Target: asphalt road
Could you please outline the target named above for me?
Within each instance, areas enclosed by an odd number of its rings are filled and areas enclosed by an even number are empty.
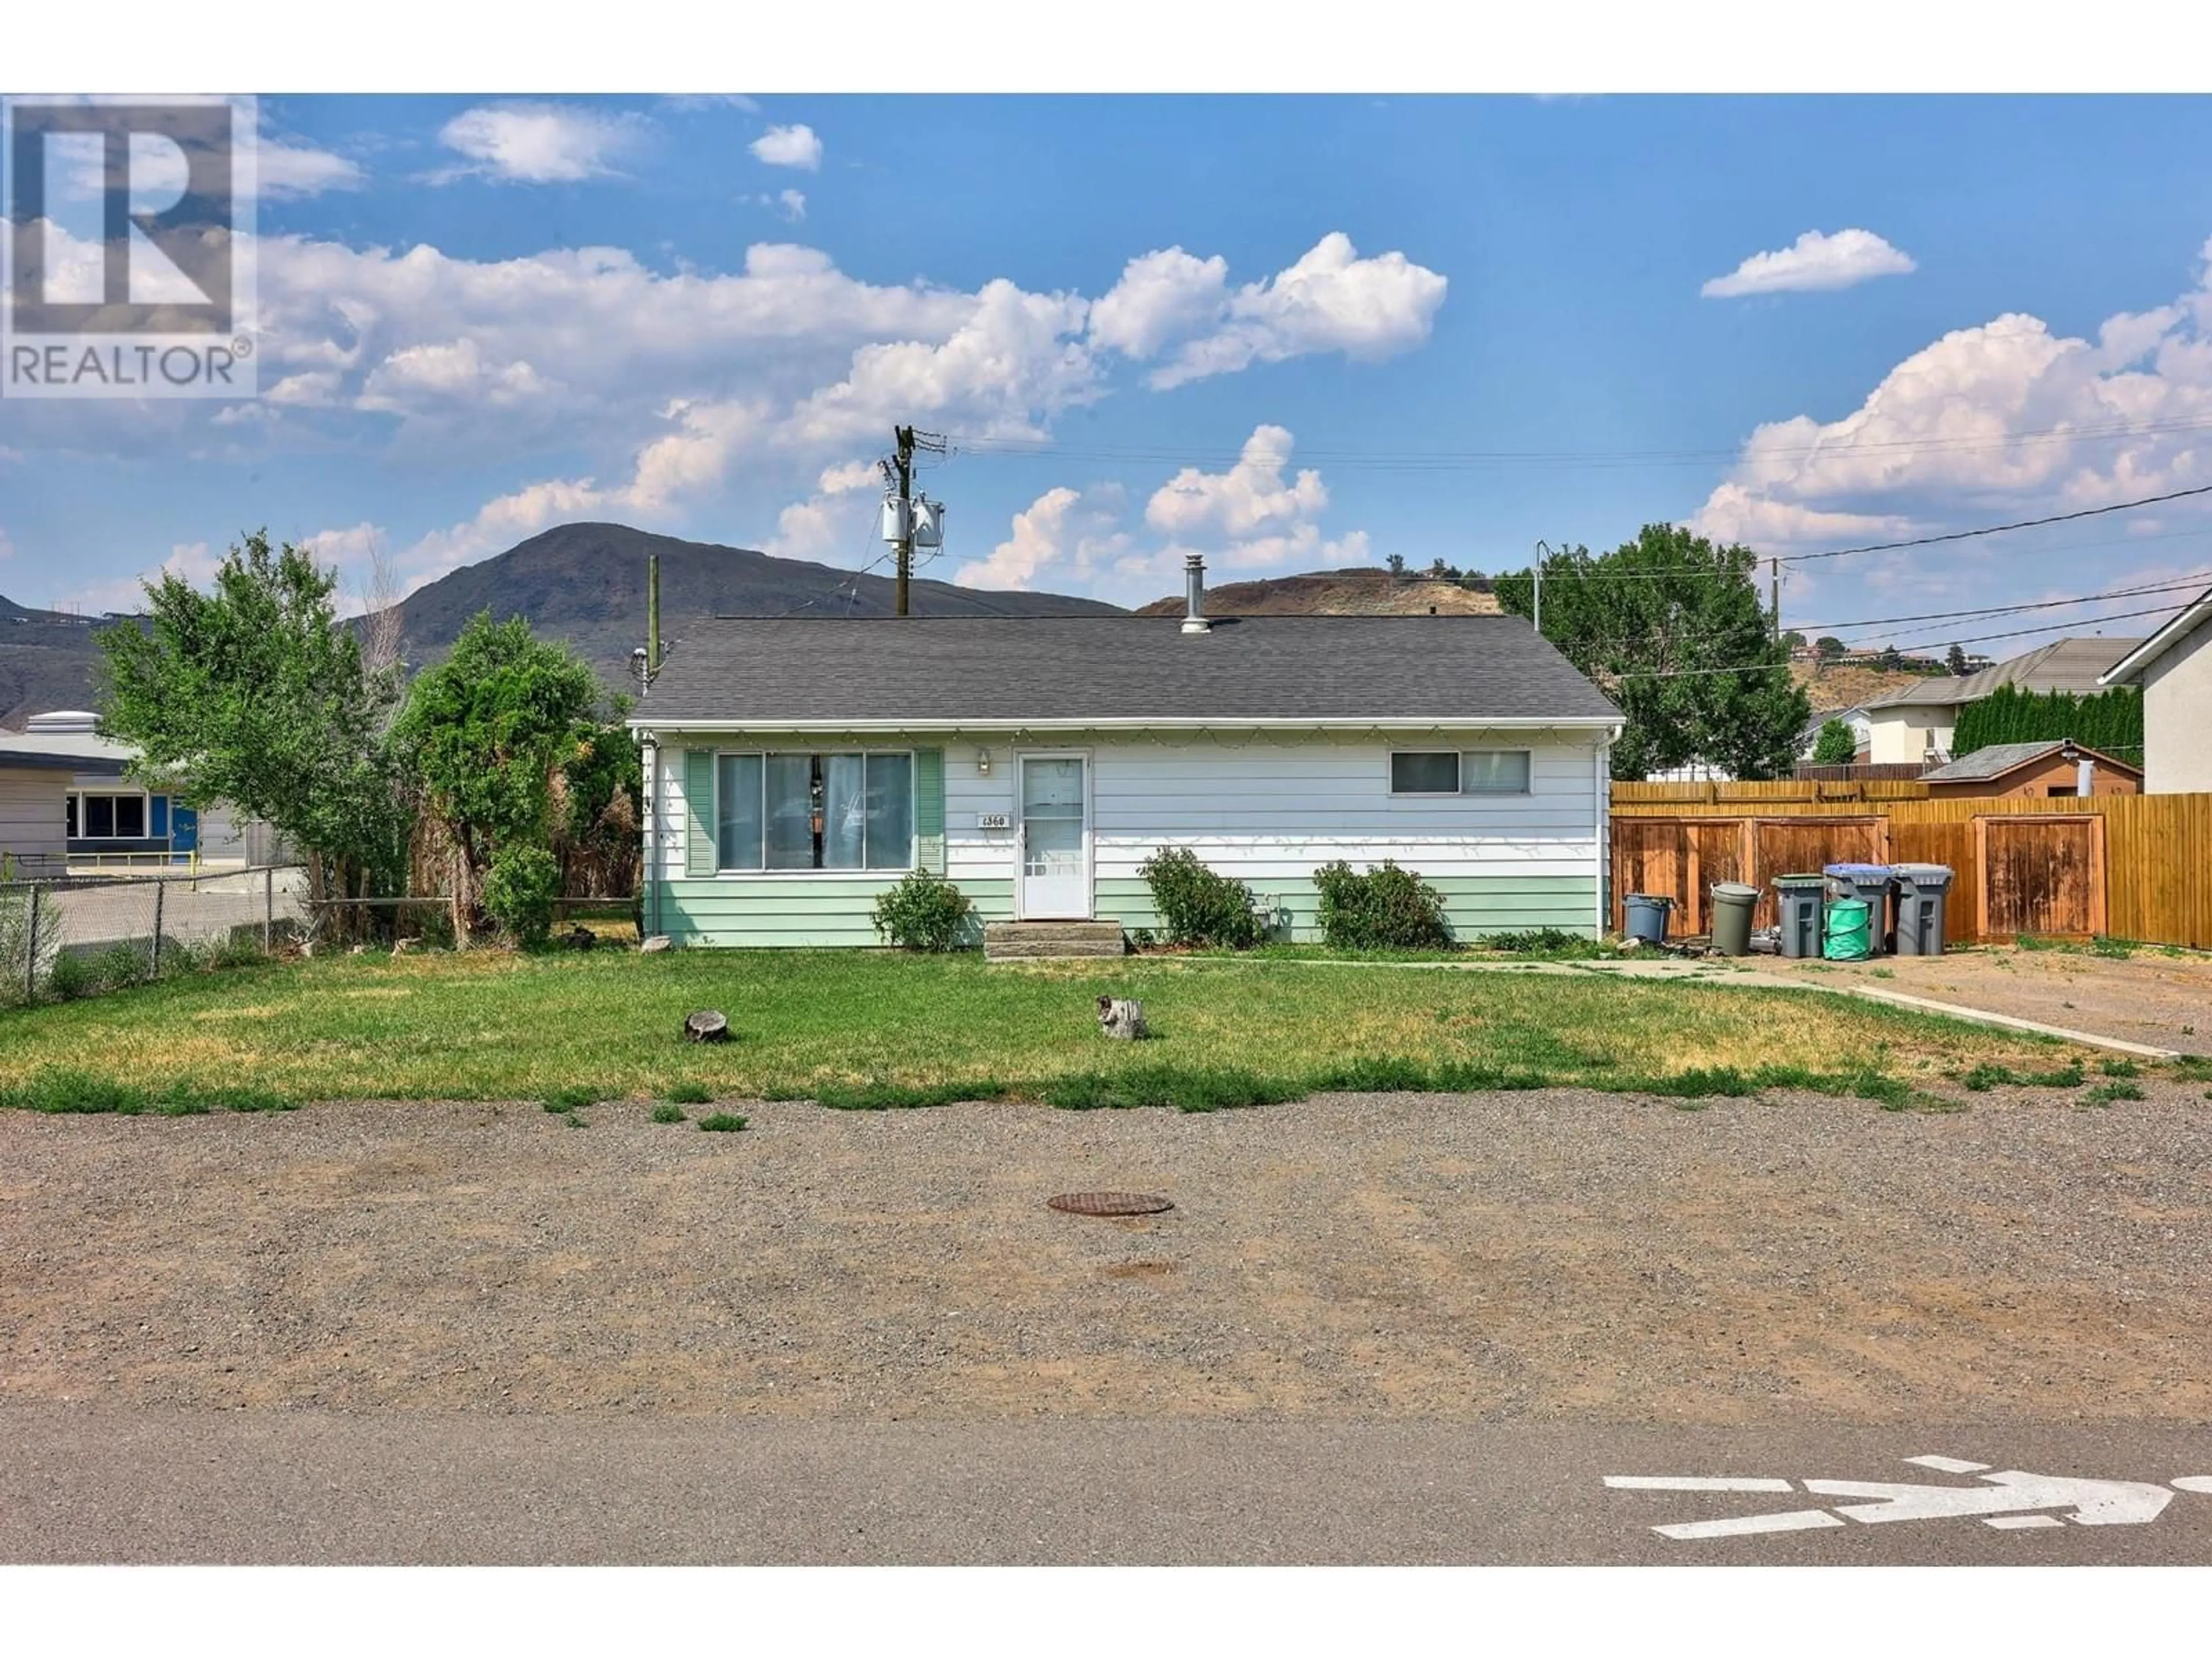
[[[1788,1421],[1753,1431],[1592,1424],[1097,1419],[909,1421],[391,1413],[360,1416],[263,1411],[130,1413],[45,1406],[0,1407],[0,1559],[11,1563],[442,1564],[2212,1564],[2212,1428],[2174,1425],[1876,1426]],[[2078,1525],[2063,1503],[2016,1512],[2002,1530],[1972,1515],[1871,1524],[1836,1514],[1866,1498],[1808,1493],[1803,1482],[1842,1480],[1988,1491],[1975,1474],[1905,1462],[1929,1455],[2041,1475],[2142,1483],[2128,1501],[2158,1511],[2142,1524]],[[1670,1539],[1651,1528],[1719,1517],[1820,1510],[1829,1517],[1802,1529],[1721,1538]],[[1620,1490],[1607,1476],[1750,1477],[1790,1484],[1759,1492]]]

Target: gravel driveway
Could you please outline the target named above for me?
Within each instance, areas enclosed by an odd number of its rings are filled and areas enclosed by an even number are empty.
[[[332,1104],[278,1117],[57,1118],[0,1112],[0,1399],[106,1405],[945,1416],[1018,1413],[1503,1417],[1569,1413],[1716,1425],[1771,1419],[1778,1402],[1866,1420],[2015,1411],[2043,1419],[2203,1418],[2212,1407],[2212,1119],[2203,1086],[2155,1082],[2147,1100],[2092,1108],[2059,1092],[1990,1093],[1956,1115],[1886,1114],[1866,1103],[1776,1096],[1703,1109],[1571,1091],[1462,1097],[1341,1097],[1221,1115],[1065,1112],[999,1103],[878,1115],[762,1104],[742,1134],[651,1124],[641,1103],[593,1108],[581,1130],[532,1106]],[[1050,1194],[1103,1187],[1162,1193],[1177,1207],[1145,1220],[1085,1219],[1046,1209]]]

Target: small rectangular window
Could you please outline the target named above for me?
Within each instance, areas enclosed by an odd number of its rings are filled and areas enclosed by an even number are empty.
[[[1400,751],[1391,754],[1391,792],[1397,794],[1454,794],[1460,791],[1460,756],[1455,751]]]
[[[87,795],[83,799],[84,837],[93,839],[112,839],[115,835],[114,797],[103,795]]]
[[[80,797],[72,792],[65,796],[65,837],[71,839],[76,839],[80,834]]]
[[[114,799],[115,834],[118,838],[129,839],[144,838],[145,833],[145,798],[139,796],[118,796]]]
[[[763,863],[762,809],[763,757],[753,755],[720,755],[717,759],[716,796],[716,841],[718,868],[727,870],[759,870]]]
[[[913,760],[908,754],[871,754],[866,759],[866,866],[872,870],[902,870],[912,867],[914,861]]]
[[[1462,792],[1470,794],[1498,795],[1518,795],[1530,793],[1530,752],[1525,750],[1469,751],[1463,756],[1462,769]]]

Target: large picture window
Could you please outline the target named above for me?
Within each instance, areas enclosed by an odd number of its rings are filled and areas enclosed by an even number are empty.
[[[717,757],[714,820],[718,868],[724,871],[905,870],[914,867],[913,761],[909,753],[821,753],[722,754]]]
[[[1395,795],[1525,795],[1530,792],[1531,752],[1523,749],[1461,751],[1394,751],[1390,757],[1390,792]]]
[[[148,797],[140,793],[84,793],[68,794],[65,804],[65,835],[69,839],[111,840],[139,840],[148,837]]]

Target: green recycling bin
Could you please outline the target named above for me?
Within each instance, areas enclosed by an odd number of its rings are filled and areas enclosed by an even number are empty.
[[[1711,934],[1712,947],[1721,955],[1735,957],[1747,956],[1753,915],[1759,895],[1757,888],[1736,883],[1716,883],[1711,890],[1712,913]]]
[[[1828,961],[1864,961],[1875,954],[1871,938],[1873,907],[1864,899],[1838,899],[1826,906],[1821,956]]]
[[[1828,879],[1821,874],[1796,873],[1775,876],[1771,882],[1777,894],[1779,928],[1779,956],[1790,958],[1819,958],[1822,953],[1823,912]]]

